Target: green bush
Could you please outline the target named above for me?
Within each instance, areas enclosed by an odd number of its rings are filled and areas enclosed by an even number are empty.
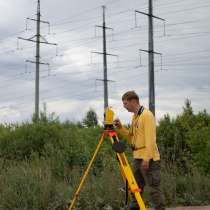
[[[67,209],[71,198],[89,161],[92,156],[103,130],[100,126],[83,127],[82,123],[61,122],[57,119],[44,117],[42,116],[41,120],[29,123],[6,125],[0,125],[0,210],[8,210],[12,209],[21,210],[38,210],[49,209],[60,210]],[[188,100],[182,113],[173,119],[168,115],[161,119],[157,128],[157,137],[162,159],[162,187],[166,200],[167,206],[184,205],[201,205],[210,204],[210,178],[209,174],[210,170],[210,116],[205,110],[195,115]],[[108,139],[104,139],[104,143],[97,157],[83,188],[77,204],[79,210],[113,210],[126,209],[124,202],[125,195],[123,191],[124,185],[120,174],[115,155],[113,154],[110,143]],[[129,161],[133,161],[130,149],[126,151]],[[143,195],[146,202],[150,207],[148,196],[147,194]]]

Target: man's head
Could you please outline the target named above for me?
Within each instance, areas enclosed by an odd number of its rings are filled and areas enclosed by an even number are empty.
[[[125,93],[124,93],[122,97],[122,101],[125,109],[126,108],[129,112],[136,112],[136,111],[139,107],[140,106],[139,99],[138,95],[134,92],[136,91],[129,91]]]

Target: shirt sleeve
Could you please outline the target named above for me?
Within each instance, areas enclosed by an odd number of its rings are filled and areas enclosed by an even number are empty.
[[[132,134],[131,129],[126,129],[125,127],[121,127],[123,128],[118,129],[118,132],[125,137],[128,143],[131,144],[131,140]]]
[[[145,156],[144,160],[149,161],[151,158],[152,160],[153,149],[155,145],[156,141],[156,128],[155,119],[152,113],[148,113],[145,115],[144,124],[145,141]]]

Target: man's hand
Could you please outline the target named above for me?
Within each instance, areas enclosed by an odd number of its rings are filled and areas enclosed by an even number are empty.
[[[143,160],[142,159],[141,168],[145,171],[149,169],[149,161]]]
[[[123,128],[122,127],[121,121],[119,119],[115,119],[114,122],[114,126],[118,128],[119,129]]]

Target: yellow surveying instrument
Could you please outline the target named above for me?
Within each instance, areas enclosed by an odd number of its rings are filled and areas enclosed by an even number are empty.
[[[134,198],[135,198],[139,206],[139,209],[144,210],[146,210],[146,208],[143,200],[140,194],[141,190],[137,184],[130,166],[127,160],[126,156],[124,152],[125,150],[125,146],[120,141],[115,130],[114,129],[113,121],[114,117],[114,113],[111,108],[107,108],[105,111],[105,122],[104,131],[101,137],[94,153],[82,177],[79,185],[72,198],[71,203],[68,209],[69,210],[73,210],[81,189],[84,184],[85,180],[87,177],[91,167],[96,157],[103,142],[105,137],[107,137],[111,140],[112,147],[116,154],[122,177],[126,184],[126,187],[129,192],[132,196]]]

